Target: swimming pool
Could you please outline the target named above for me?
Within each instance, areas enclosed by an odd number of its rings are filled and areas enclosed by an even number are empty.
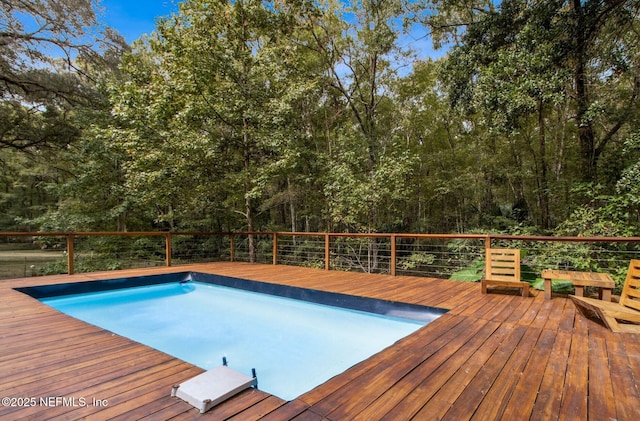
[[[253,367],[257,370],[259,388],[287,400],[291,400],[415,331],[442,314],[444,310],[264,283],[197,273],[190,273],[27,288],[22,291],[67,314],[147,345],[205,369],[211,369],[221,364],[224,356],[231,368],[249,375]]]

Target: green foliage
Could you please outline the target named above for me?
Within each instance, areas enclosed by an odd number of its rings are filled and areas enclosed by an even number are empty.
[[[125,267],[121,259],[108,259],[98,258],[91,256],[93,257],[84,258],[74,261],[74,271],[77,273],[86,273],[100,271],[111,271],[124,269]],[[47,265],[39,270],[39,275],[51,275],[67,273],[67,260],[60,260],[59,262],[51,263]]]
[[[451,274],[448,279],[453,280],[467,282],[479,282],[484,277],[485,263],[484,259],[473,261],[471,264]],[[530,283],[535,289],[544,290],[544,283],[542,279],[537,278],[533,269],[526,264],[521,264],[521,280]],[[565,285],[556,287],[554,282],[554,291],[564,291]]]
[[[102,70],[109,69],[113,62],[126,47],[121,37],[107,27],[98,24],[94,8],[97,4],[92,0],[57,1],[47,0],[32,2],[5,0],[0,11],[0,79],[0,149],[11,148],[26,152],[67,146],[79,136],[81,128],[76,125],[74,111],[87,107],[91,108],[100,106],[103,99],[93,82]]]
[[[63,63],[25,40],[26,32],[13,32],[0,48],[1,76],[6,79],[0,104],[0,227],[4,230],[287,230],[373,232],[498,232],[526,234],[634,236],[640,230],[638,83],[638,15],[633,2],[580,2],[584,19],[563,3],[508,1],[503,2],[417,1],[355,2],[185,0],[177,14],[158,22],[157,31],[138,41],[128,55],[115,39],[103,38],[109,45],[100,58],[83,46],[61,45],[73,60]],[[568,268],[622,273],[611,261],[614,253],[636,252],[611,243],[589,248],[558,243],[532,249],[525,262],[532,274],[541,267]],[[401,270],[414,270],[432,266],[439,276],[451,268],[463,268],[456,276],[476,278],[481,245],[465,241],[448,243],[445,253],[417,248],[399,261]],[[53,7],[53,1],[38,2],[30,13],[53,18],[80,40],[96,34],[91,1],[78,0]],[[407,43],[400,23],[421,24],[430,28],[437,44],[450,43],[449,55],[439,60],[416,60],[410,46],[420,47],[420,39]],[[346,256],[333,257],[337,266],[384,271],[385,264],[377,254],[379,244],[366,242],[343,245]],[[270,259],[271,247],[262,238],[242,244],[250,258]],[[102,257],[116,259],[122,243],[108,239],[92,245]],[[13,11],[26,11],[24,2],[9,1],[2,15],[10,28],[19,29]],[[139,244],[146,251],[134,258],[154,260],[162,253],[161,245]],[[191,260],[186,241],[175,245],[176,252]],[[212,244],[199,249],[227,253],[223,244]],[[52,26],[51,41],[64,42]],[[322,265],[320,258],[309,257],[308,265]]]
[[[552,281],[552,291],[557,293],[568,294],[572,294],[574,291],[574,287],[571,281],[564,281],[558,280],[560,281]],[[544,279],[538,278],[532,283],[532,287],[543,292],[544,288]]]
[[[430,265],[434,263],[436,256],[432,254],[426,253],[412,253],[409,257],[401,260],[397,263],[397,268],[404,270],[410,270],[415,269],[421,265]]]
[[[255,212],[279,180],[298,181],[290,173],[301,164],[304,137],[291,123],[300,103],[316,89],[316,82],[309,82],[304,56],[308,52],[294,42],[300,35],[289,26],[298,10],[285,4],[269,6],[260,1],[212,2],[193,0],[180,4],[180,13],[160,23],[158,31],[124,62],[129,81],[112,86],[114,107],[117,116],[124,124],[118,128],[118,141],[126,152],[125,177],[128,191],[135,192],[137,200],[146,206],[156,206],[158,213],[156,220],[174,227],[193,214],[193,205],[223,211],[232,221],[242,214],[247,230],[254,230]],[[233,226],[243,227],[234,221]]]
[[[449,279],[458,281],[471,282],[478,282],[482,279],[485,265],[484,260],[476,260],[469,266],[453,273],[450,275]]]
[[[570,218],[557,227],[556,232],[560,235],[599,236],[633,236],[638,232],[640,225],[639,213],[640,209],[638,201],[633,188],[625,188],[626,179],[620,183],[620,194],[612,194],[608,188],[602,185],[577,185],[572,192],[587,203],[576,208]],[[633,166],[629,168],[633,172]]]

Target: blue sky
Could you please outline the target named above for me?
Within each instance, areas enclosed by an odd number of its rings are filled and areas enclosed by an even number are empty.
[[[102,0],[103,13],[102,18],[107,25],[117,30],[126,40],[130,44],[142,35],[152,32],[155,28],[156,19],[177,12],[179,0]],[[403,36],[398,43],[403,47],[413,47],[417,52],[419,57],[423,58],[430,57],[435,59],[443,56],[447,50],[433,51],[430,38],[424,38],[425,29],[415,26],[410,35]]]
[[[124,36],[127,42],[131,43],[137,39],[143,34],[152,32],[155,28],[155,22],[158,17],[166,16],[178,10],[177,6],[178,0],[101,0],[103,11],[102,18],[107,25],[117,30],[120,34]]]

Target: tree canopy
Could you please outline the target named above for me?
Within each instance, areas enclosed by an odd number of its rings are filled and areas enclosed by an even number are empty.
[[[127,47],[115,32],[100,23],[98,5],[88,0],[28,3],[5,0],[0,23],[0,163],[0,223],[4,229],[143,230],[284,230],[372,232],[466,232],[474,230],[578,234],[626,233],[640,226],[637,186],[640,179],[638,107],[640,60],[637,1],[444,1],[184,0],[175,14],[159,19],[156,30]],[[417,55],[410,47],[427,39],[410,40],[416,27],[424,28],[435,45],[448,49],[441,60]]]
[[[85,106],[95,106],[102,100],[95,88],[98,69],[117,68],[120,52],[126,47],[122,38],[107,28],[100,28],[96,15],[96,5],[92,0],[27,2],[12,0],[3,0],[0,15],[0,93],[2,100],[0,107],[0,148],[16,148],[24,151],[56,145],[65,145],[72,139],[78,136],[78,132],[68,118],[75,108]]]

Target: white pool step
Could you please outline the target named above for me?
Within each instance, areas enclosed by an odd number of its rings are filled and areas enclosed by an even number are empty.
[[[200,413],[204,413],[216,405],[226,400],[249,387],[258,385],[256,377],[250,377],[244,374],[234,370],[225,365],[223,365],[200,374],[180,384],[173,386],[171,395],[179,398],[199,409]]]

